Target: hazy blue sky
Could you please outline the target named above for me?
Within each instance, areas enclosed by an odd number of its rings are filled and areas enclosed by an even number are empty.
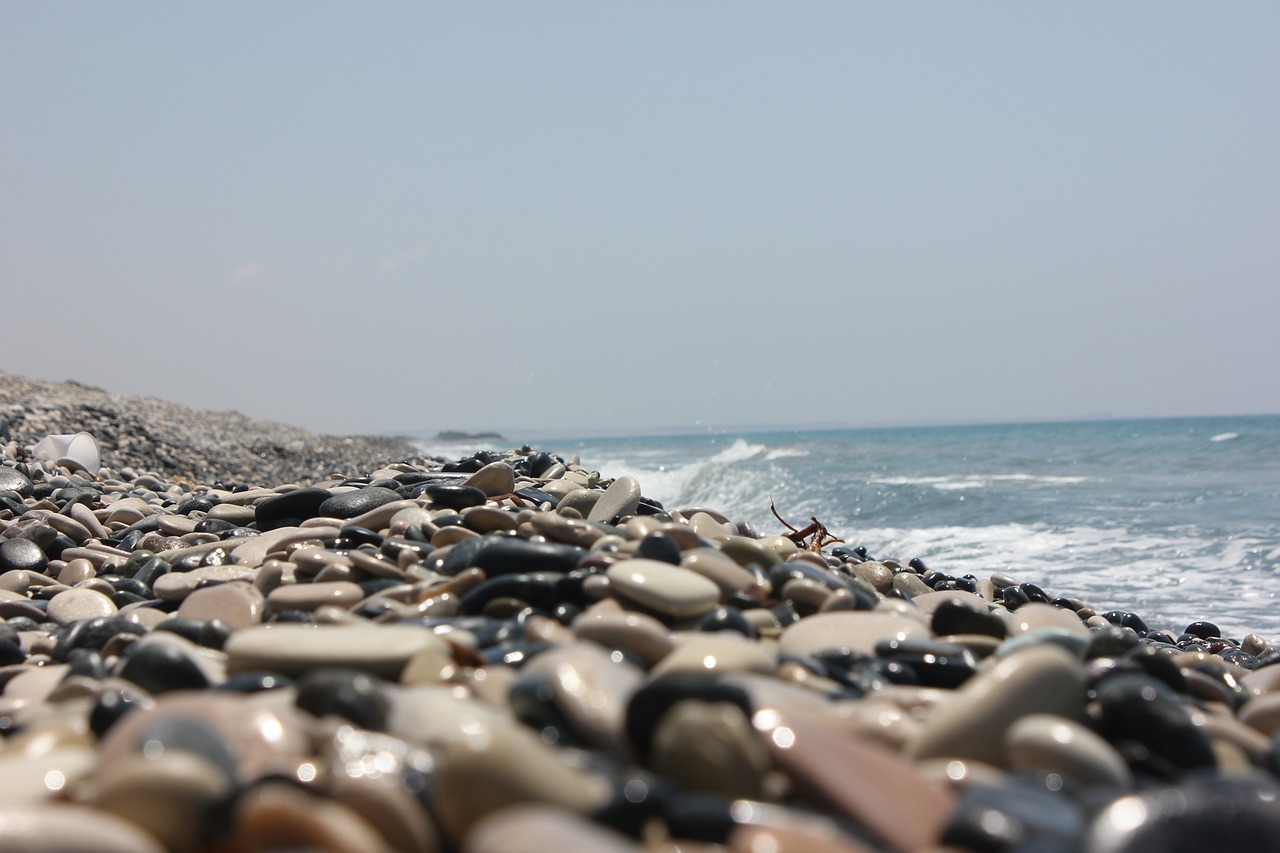
[[[452,427],[575,431],[748,423],[869,423],[1280,412],[1280,5],[1273,3],[452,3],[5,3],[0,15],[0,369],[271,418],[329,432]]]

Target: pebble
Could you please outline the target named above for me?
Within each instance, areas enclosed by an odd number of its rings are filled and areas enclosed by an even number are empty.
[[[953,578],[918,561],[870,560],[854,545],[806,553],[785,536],[759,535],[709,506],[659,511],[630,476],[607,481],[580,464],[529,451],[475,454],[456,473],[422,458],[276,488],[180,481],[161,473],[114,469],[109,446],[97,475],[26,456],[21,443],[0,445],[0,544],[0,849],[259,850],[690,850],[713,851],[1023,850],[1274,849],[1280,666],[1264,637],[1225,638],[1214,621],[1162,626],[1127,610],[1091,611],[1085,602],[1002,576]]]
[[[613,564],[606,573],[611,589],[619,595],[658,613],[673,617],[697,616],[712,609],[719,602],[720,590],[714,583],[694,572],[659,561],[644,559],[629,559]]]

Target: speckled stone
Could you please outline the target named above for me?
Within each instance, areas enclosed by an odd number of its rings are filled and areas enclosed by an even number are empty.
[[[117,611],[117,607],[108,596],[91,589],[79,588],[67,590],[56,595],[48,603],[48,617],[59,624],[64,625],[81,620],[113,616]]]

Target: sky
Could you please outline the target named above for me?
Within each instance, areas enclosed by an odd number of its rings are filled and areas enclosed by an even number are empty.
[[[993,3],[308,3],[0,3],[0,370],[267,418],[331,433],[499,429],[511,434],[635,433],[655,429],[1181,416],[1280,412],[1280,50],[1280,5],[1268,2]]]

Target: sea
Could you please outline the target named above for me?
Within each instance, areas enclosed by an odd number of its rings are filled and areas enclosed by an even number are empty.
[[[985,577],[997,571],[1040,585],[1052,595],[1078,596],[1099,611],[1119,609],[1135,611],[1152,627],[1180,631],[1190,622],[1207,618],[1231,638],[1254,632],[1275,643],[1280,636],[1280,416],[1258,416],[789,431],[709,431],[688,434],[546,440],[534,446],[567,459],[573,455],[606,477],[634,475],[646,496],[670,509],[706,505],[751,524],[761,535],[787,532],[769,506],[798,529],[817,519],[834,535],[880,559],[919,560],[947,574]],[[425,452],[451,459],[491,446],[421,443]]]

